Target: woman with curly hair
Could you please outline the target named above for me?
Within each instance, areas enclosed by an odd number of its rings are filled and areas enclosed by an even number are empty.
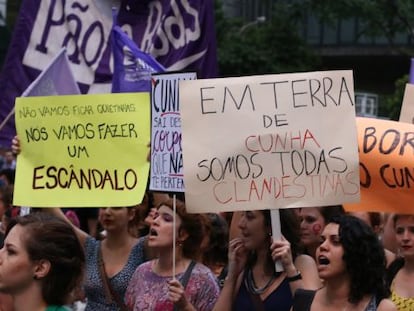
[[[293,311],[323,310],[341,310],[345,311],[356,310],[372,311],[376,310],[387,311],[396,310],[395,305],[388,299],[389,293],[385,280],[386,263],[384,250],[376,235],[368,225],[356,217],[348,215],[343,215],[332,218],[323,231],[321,237],[321,243],[316,253],[316,257],[319,276],[324,282],[324,286],[316,291],[309,291],[300,289],[295,293]]]
[[[320,242],[320,236],[324,228],[331,218],[337,215],[346,214],[342,206],[343,205],[335,205],[333,206],[320,206],[301,208],[298,209],[298,213],[300,224],[300,233],[301,241],[305,249],[305,253],[316,259],[316,250],[319,246]]]

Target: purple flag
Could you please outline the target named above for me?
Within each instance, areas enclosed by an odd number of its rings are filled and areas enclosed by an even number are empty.
[[[40,96],[63,95],[71,95],[80,94],[80,91],[71,71],[70,66],[66,54],[66,49],[62,47],[62,49],[51,62],[29,86],[23,93],[21,97],[30,96]],[[12,109],[4,119],[0,122],[0,131],[14,115],[14,106]]]
[[[409,77],[409,82],[410,84],[414,84],[414,58],[411,58],[410,72]]]
[[[21,96],[41,96],[64,95],[73,95],[80,94],[79,88],[75,80],[68,61],[65,48],[62,49],[51,62],[48,67],[43,70],[42,72],[23,93]]]
[[[114,59],[114,72],[112,82],[112,93],[129,92],[151,92],[151,75],[154,73],[161,73],[165,71],[165,68],[161,65],[150,55],[141,51],[119,26],[114,26],[112,33],[112,43]]]
[[[121,6],[117,21],[117,25],[128,25],[132,30],[132,39],[142,51],[151,55],[169,71],[178,71],[197,72],[198,78],[217,78],[218,71],[216,53],[216,41],[214,21],[214,0],[163,0],[159,1],[143,0],[139,1],[129,0],[123,0]]]
[[[23,0],[0,79],[0,121],[4,120],[6,115],[14,108],[14,101],[47,66],[62,47],[67,47],[67,53],[75,79],[82,93],[111,93],[112,78],[111,45],[110,38],[112,27],[112,1],[48,0]],[[144,0],[140,1],[122,0],[118,13],[117,24],[126,30],[139,49],[153,57],[169,71],[195,71],[199,78],[217,77],[217,67],[213,0],[164,0],[156,1]],[[0,145],[8,146],[15,133],[15,127],[13,117],[0,132]]]

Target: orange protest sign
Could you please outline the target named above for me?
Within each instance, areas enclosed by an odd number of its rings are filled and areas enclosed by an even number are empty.
[[[400,122],[367,118],[357,118],[358,138],[360,162],[360,183],[361,199],[360,203],[345,204],[345,209],[349,211],[377,211],[403,213],[414,213],[414,125]]]

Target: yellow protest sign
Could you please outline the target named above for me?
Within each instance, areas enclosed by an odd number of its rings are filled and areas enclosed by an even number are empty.
[[[353,82],[352,71],[318,72],[180,81],[179,89],[182,132],[182,145],[187,209],[194,212],[210,212],[331,205],[359,201],[359,172]]]
[[[377,211],[403,213],[409,214],[414,212],[413,206],[414,202],[414,125],[407,123],[368,118],[357,118],[358,135],[360,162],[361,201],[357,204],[348,204],[344,205],[345,209],[349,211]]]
[[[144,194],[148,178],[149,168],[147,157],[150,138],[150,102],[149,93],[121,93],[115,94],[78,95],[38,97],[22,97],[16,99],[15,113],[17,133],[20,139],[22,150],[17,159],[14,201],[16,205],[39,207],[87,207],[130,206],[140,203]]]

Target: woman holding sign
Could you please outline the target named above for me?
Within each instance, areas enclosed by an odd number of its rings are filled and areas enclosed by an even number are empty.
[[[414,286],[413,288],[414,280],[414,215],[405,215],[397,214],[393,216],[395,234],[398,247],[398,257],[392,262],[388,268],[388,281],[391,287],[391,299],[396,304],[398,311],[405,311],[414,310]]]
[[[383,248],[376,235],[368,225],[354,216],[342,215],[333,218],[324,229],[321,236],[321,243],[316,253],[319,276],[324,282],[324,286],[316,291],[300,289],[295,292],[293,311],[306,311],[313,310],[324,311],[328,310],[359,311],[391,311],[396,310],[395,305],[388,299],[389,291],[385,283],[385,276],[386,262]]]
[[[321,286],[317,273],[315,262],[310,256],[300,254],[299,239],[299,225],[293,210],[280,210],[281,230],[284,237],[280,240],[272,240],[272,234],[270,210],[254,211],[248,211],[242,212],[238,225],[241,234],[230,241],[229,250],[229,257],[228,274],[218,301],[215,307],[214,311],[235,310],[251,311],[258,310],[270,310],[289,311],[292,305],[293,294],[297,288],[308,288],[315,289]],[[279,272],[275,270],[275,261],[280,261],[285,271]]]
[[[142,264],[136,270],[128,286],[125,298],[129,310],[155,310],[188,310],[207,311],[212,310],[219,293],[219,289],[212,271],[202,264],[195,261],[199,256],[198,252],[204,235],[204,221],[201,215],[187,213],[183,202],[176,200],[176,212],[174,216],[174,201],[171,199],[160,204],[150,229],[148,245],[159,253],[157,258]]]

